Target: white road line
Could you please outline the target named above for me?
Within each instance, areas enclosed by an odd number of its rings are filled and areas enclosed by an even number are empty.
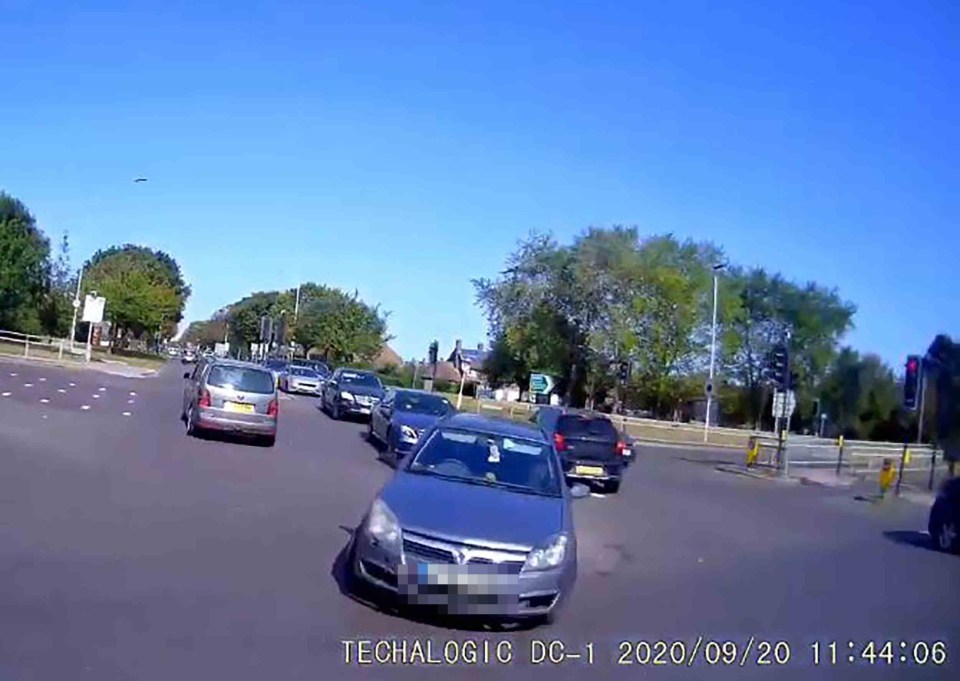
[[[131,396],[135,396],[138,394],[134,391],[130,391],[129,394]]]
[[[99,399],[100,397],[100,395],[98,394],[94,394],[91,396],[95,399]]]
[[[2,395],[4,397],[9,397],[11,394],[11,392],[3,392]]]
[[[131,416],[131,412],[126,411],[122,413],[122,415],[127,417]]]
[[[77,385],[73,382],[70,382],[68,383],[69,387],[74,387]]]
[[[39,380],[41,382],[45,382],[47,379],[44,377],[40,377]]]
[[[18,375],[19,374],[15,372],[11,372],[9,375],[12,377],[17,377]]]
[[[103,392],[106,391],[106,387],[100,387],[99,390],[99,392]]]
[[[22,387],[29,388],[33,387],[33,384],[31,383],[24,383]]]
[[[65,394],[66,392],[66,390],[64,389],[58,389],[57,392],[61,394]]]
[[[89,410],[90,408],[90,406],[88,405],[82,405],[81,408],[81,410]]]
[[[49,399],[45,398],[41,398],[40,401],[43,404],[47,404],[51,401]]]
[[[42,419],[47,419],[48,417],[45,413],[43,416],[42,414]]]
[[[135,400],[131,399],[127,401],[128,404],[132,404],[135,403]]]

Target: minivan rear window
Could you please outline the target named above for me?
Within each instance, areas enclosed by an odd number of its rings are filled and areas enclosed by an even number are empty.
[[[612,441],[618,439],[619,435],[611,420],[583,415],[565,415],[558,418],[557,432],[564,436],[577,437],[605,438]]]
[[[271,374],[264,371],[242,367],[214,366],[210,371],[206,381],[209,386],[230,389],[242,392],[264,394],[274,393],[274,382]]]

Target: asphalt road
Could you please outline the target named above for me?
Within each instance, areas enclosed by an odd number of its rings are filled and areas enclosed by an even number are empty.
[[[904,501],[878,505],[857,501],[846,491],[759,481],[715,471],[709,452],[643,448],[619,495],[576,502],[580,578],[568,608],[555,626],[528,631],[469,629],[379,612],[342,594],[338,578],[342,548],[379,487],[391,475],[363,438],[365,425],[330,421],[307,397],[283,400],[277,447],[187,438],[178,419],[182,369],[174,362],[152,379],[132,379],[0,361],[0,676],[17,680],[317,679],[327,672],[344,677],[415,679],[447,672],[454,665],[361,664],[357,656],[370,644],[392,638],[396,646],[432,645],[433,659],[468,651],[470,642],[486,643],[511,661],[456,665],[457,678],[519,677],[528,673],[576,679],[593,672],[625,679],[651,674],[690,678],[958,678],[960,667],[960,558],[938,554],[924,546],[925,508]],[[679,641],[699,654],[690,667],[675,665],[617,665],[621,653],[632,660],[640,642]],[[946,642],[948,664],[905,667],[898,657],[919,642]],[[848,662],[850,641],[857,652],[869,641],[894,641],[895,663]],[[542,643],[559,642],[581,658],[533,664]],[[706,659],[721,641],[733,641],[737,659],[731,666]],[[766,642],[779,642],[780,665],[768,650],[769,665],[757,666]],[[813,666],[813,641],[825,646],[820,668]],[[826,645],[838,642],[838,663],[829,666]]]

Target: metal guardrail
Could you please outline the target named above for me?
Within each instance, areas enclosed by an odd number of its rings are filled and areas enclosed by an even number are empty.
[[[51,336],[28,334],[4,330],[0,330],[0,356],[5,355],[21,356],[25,358],[44,360],[51,360],[84,361],[84,349],[75,345],[72,347],[68,339]]]

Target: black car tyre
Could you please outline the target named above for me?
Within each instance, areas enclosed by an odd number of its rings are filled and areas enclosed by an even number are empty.
[[[261,437],[261,442],[263,446],[268,447],[274,447],[276,443],[276,435],[269,435]]]
[[[334,403],[331,410],[330,414],[332,419],[337,420],[341,420],[341,415],[340,406],[338,403]]]

